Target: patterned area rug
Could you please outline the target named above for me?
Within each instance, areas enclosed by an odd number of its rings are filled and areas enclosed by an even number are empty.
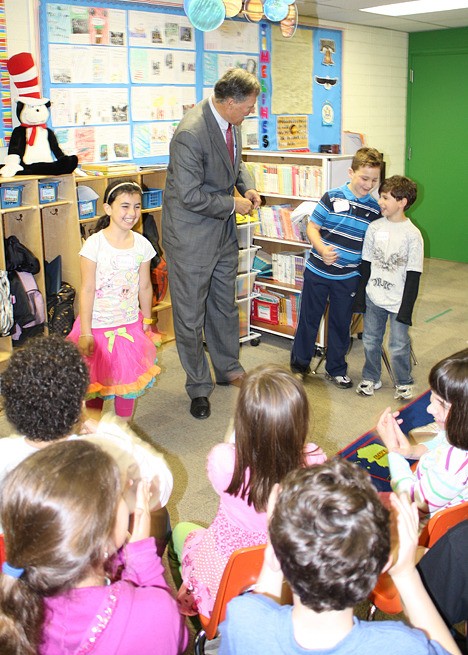
[[[341,450],[336,454],[355,462],[369,472],[373,483],[379,491],[391,491],[387,452],[379,438],[375,427]],[[429,404],[430,390],[428,390],[420,396],[409,403],[400,410],[400,417],[403,421],[400,427],[406,435],[412,429],[428,424],[431,420],[431,416],[426,412]]]

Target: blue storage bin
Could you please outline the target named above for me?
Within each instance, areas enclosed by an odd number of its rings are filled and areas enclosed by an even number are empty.
[[[142,209],[148,209],[160,207],[162,204],[162,199],[163,189],[151,188],[143,192],[142,203]]]
[[[81,219],[92,218],[96,216],[97,210],[97,200],[85,200],[83,201],[78,201],[79,218]]]
[[[45,204],[57,201],[58,193],[58,189],[59,181],[49,181],[47,182],[39,182],[39,200],[40,204]]]
[[[22,193],[24,185],[19,184],[17,185],[0,185],[0,199],[1,207],[5,209],[8,208],[12,208],[21,206],[22,200]]]

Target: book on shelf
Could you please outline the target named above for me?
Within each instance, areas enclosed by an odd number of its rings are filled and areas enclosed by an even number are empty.
[[[139,166],[130,161],[125,163],[83,163],[81,167],[83,171],[95,171],[105,173],[134,173],[139,171]]]
[[[279,282],[293,285],[301,289],[303,285],[303,274],[305,266],[306,253],[302,254],[295,252],[289,252],[285,251],[278,253],[272,253],[272,271],[273,279]]]
[[[274,291],[263,286],[261,283],[254,283],[254,293],[259,295],[255,299],[256,302],[252,312],[253,318],[262,322],[262,317],[266,323],[272,323],[296,329],[300,310],[301,295],[293,293]],[[258,312],[258,305],[262,303],[268,305],[272,305],[277,307],[277,314],[267,307],[264,312]],[[254,313],[257,309],[257,314]]]
[[[256,162],[248,161],[245,164],[255,183],[255,187],[260,193],[277,195],[290,196],[313,197],[319,198],[322,194],[322,167],[314,165],[304,165],[278,164],[267,162]]]
[[[259,234],[265,237],[283,239],[293,241],[307,241],[306,233],[308,218],[292,221],[291,216],[293,209],[290,205],[267,205],[259,208],[258,213],[260,223],[259,228]]]

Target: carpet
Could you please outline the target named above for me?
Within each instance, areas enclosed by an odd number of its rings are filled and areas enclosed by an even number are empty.
[[[372,481],[377,490],[386,492],[391,491],[387,452],[380,439],[374,427],[337,453],[341,457],[351,460],[367,470],[371,476]],[[401,425],[402,430],[406,435],[411,429],[428,424],[431,420],[427,410],[430,400],[430,389],[400,409],[400,418],[404,420]]]

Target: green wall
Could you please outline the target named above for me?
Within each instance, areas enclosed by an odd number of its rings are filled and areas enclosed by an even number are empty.
[[[413,71],[413,82],[408,83],[407,146],[411,153],[406,162],[406,174],[418,183],[418,200],[409,213],[424,235],[426,256],[468,263],[468,28],[426,32],[409,34],[409,69]]]

